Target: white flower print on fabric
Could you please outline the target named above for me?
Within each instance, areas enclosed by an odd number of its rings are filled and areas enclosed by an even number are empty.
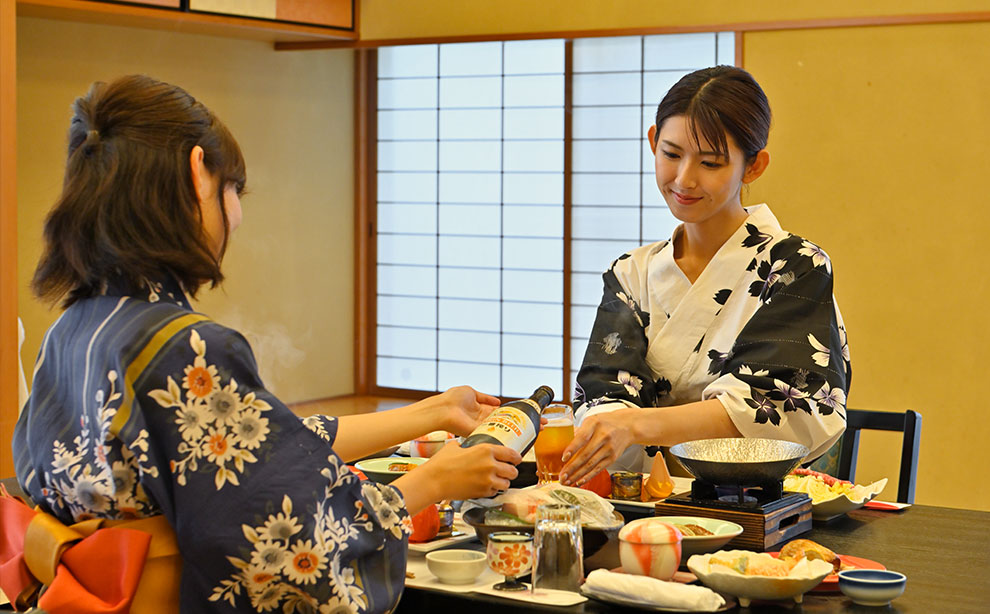
[[[302,422],[305,427],[319,436],[325,441],[330,441],[330,436],[324,425],[324,420],[327,417],[316,415],[312,415],[302,419]]]
[[[627,371],[619,370],[616,381],[610,382],[622,385],[631,396],[638,397],[643,385],[642,380],[637,376],[632,375]]]
[[[829,274],[831,274],[831,265],[829,257],[821,248],[807,240],[802,240],[802,246],[798,251],[799,254],[811,258],[814,266],[817,267],[824,266]]]
[[[850,361],[850,354],[847,339],[847,334],[844,326],[839,326],[839,332],[841,347],[841,353],[845,361],[848,362]]]
[[[813,334],[809,333],[807,339],[815,350],[815,351],[812,355],[812,359],[818,366],[827,367],[830,359],[830,349],[819,342]]]
[[[342,554],[363,535],[376,529],[367,508],[373,509],[387,535],[402,537],[401,524],[408,517],[398,491],[388,486],[363,482],[362,497],[355,501],[353,515],[341,516],[332,499],[341,492],[347,493],[359,480],[336,456],[330,455],[321,473],[327,480],[322,500],[309,518],[302,518],[294,512],[293,502],[288,495],[283,497],[281,511],[270,515],[256,526],[241,525],[249,549],[241,557],[227,556],[228,560],[237,571],[214,587],[210,601],[224,600],[235,608],[242,593],[246,594],[252,606],[259,611],[306,612],[359,612],[369,607],[361,579],[354,568],[342,565]],[[314,523],[312,534],[305,532],[304,526],[310,518]]]
[[[175,408],[175,422],[183,440],[178,446],[179,459],[170,461],[170,467],[180,487],[187,484],[187,472],[214,471],[214,481],[217,491],[228,483],[239,485],[238,473],[243,472],[245,463],[256,463],[257,459],[251,450],[256,449],[266,440],[269,432],[268,419],[261,416],[262,412],[269,411],[271,406],[251,392],[242,397],[238,392],[238,385],[233,377],[222,387],[217,368],[205,361],[206,343],[194,329],[190,335],[190,346],[195,354],[194,362],[184,368],[181,388],[170,375],[167,379],[167,388],[149,391],[149,396],[164,408]]]
[[[623,292],[617,292],[616,297],[627,305],[631,310],[638,324],[642,327],[644,326],[643,322],[639,313],[639,308],[635,301],[630,297],[629,297]]]
[[[765,300],[771,287],[780,280],[781,276],[779,272],[786,265],[786,261],[782,260],[776,260],[772,264],[768,261],[764,261],[758,266],[757,271],[758,280],[751,283],[749,291],[750,295]]]
[[[365,482],[362,486],[362,495],[366,498],[383,529],[391,532],[395,538],[401,539],[405,528],[399,512],[404,508],[404,502],[396,489],[375,483]]]
[[[623,342],[618,332],[612,332],[604,338],[602,346],[605,353],[609,355],[614,355]]]
[[[112,370],[107,373],[108,390],[100,389],[94,395],[96,420],[94,425],[89,411],[80,417],[80,430],[70,446],[58,440],[53,440],[51,471],[45,471],[49,486],[42,490],[57,509],[69,512],[77,522],[95,517],[132,518],[143,516],[156,511],[139,486],[138,476],[146,473],[154,478],[159,474],[155,466],[147,466],[148,434],[146,430],[140,430],[130,447],[120,446],[119,452],[123,460],[109,461],[113,445],[120,442],[110,430],[111,423],[117,413],[123,394],[117,389],[119,374]]]
[[[829,383],[826,381],[818,391],[814,393],[813,398],[817,403],[820,414],[825,415],[831,414],[834,410],[844,408],[846,403],[846,396],[843,389],[830,387]]]
[[[739,366],[739,374],[744,375],[755,376],[760,377],[769,375],[769,371],[765,369],[761,369],[754,372],[751,367],[745,364]]]

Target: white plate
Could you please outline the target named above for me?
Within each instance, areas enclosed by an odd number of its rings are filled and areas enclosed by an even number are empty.
[[[708,536],[682,536],[682,562],[692,555],[714,552],[743,532],[743,527],[733,522],[710,518],[682,516],[663,516],[656,519],[673,524],[696,524],[710,531],[715,534]]]
[[[427,542],[417,543],[409,542],[409,552],[426,553],[442,548],[472,540],[476,538],[475,529],[462,521],[460,514],[455,514],[453,528],[453,532],[462,534],[450,537],[432,540]]]

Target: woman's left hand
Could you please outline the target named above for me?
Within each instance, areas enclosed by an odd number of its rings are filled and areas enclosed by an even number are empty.
[[[573,440],[564,450],[563,458],[567,461],[561,471],[560,480],[563,485],[581,485],[617,459],[629,445],[635,443],[634,427],[638,411],[633,409],[622,409],[588,416],[576,431]]]
[[[500,400],[496,397],[476,391],[471,386],[458,386],[449,389],[437,396],[445,412],[442,424],[446,430],[458,436],[467,436],[496,408],[500,405]]]

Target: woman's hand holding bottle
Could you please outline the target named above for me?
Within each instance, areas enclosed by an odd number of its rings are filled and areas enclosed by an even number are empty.
[[[518,452],[509,447],[487,444],[463,448],[455,441],[441,448],[430,460],[391,483],[402,492],[409,513],[414,514],[430,504],[445,499],[460,500],[493,496],[499,491],[508,489],[510,481],[518,475],[517,465],[522,459]]]

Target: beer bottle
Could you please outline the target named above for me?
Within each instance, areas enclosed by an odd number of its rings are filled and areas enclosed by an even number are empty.
[[[485,421],[460,443],[463,448],[484,443],[504,445],[524,454],[532,447],[541,426],[541,411],[550,403],[554,396],[553,390],[547,386],[540,386],[530,397],[507,403],[494,410]]]

